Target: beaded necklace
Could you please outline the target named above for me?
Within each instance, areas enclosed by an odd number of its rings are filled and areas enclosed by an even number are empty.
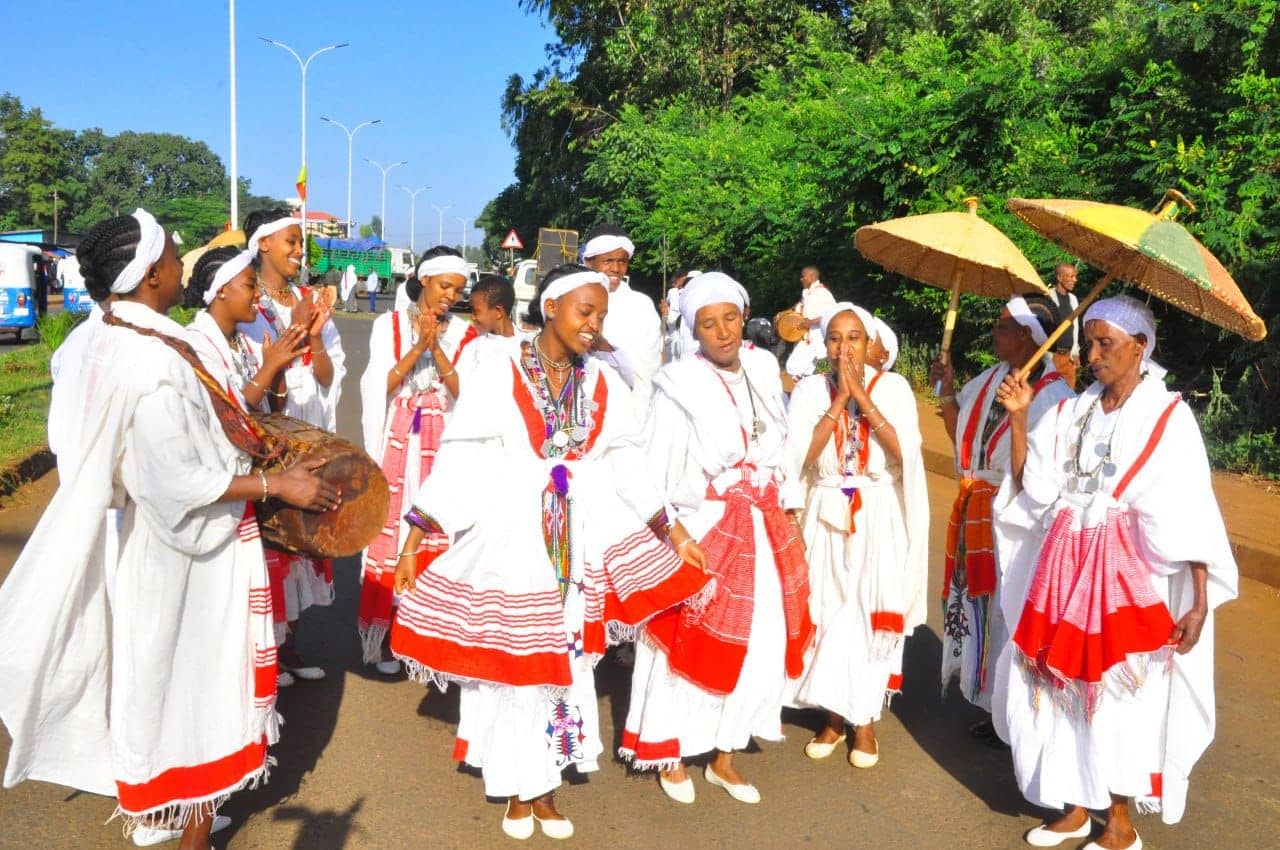
[[[585,360],[580,357],[573,358],[571,372],[567,377],[558,397],[553,394],[548,377],[533,344],[526,342],[522,344],[522,366],[535,390],[534,402],[538,407],[545,424],[545,439],[539,452],[546,458],[561,457],[581,450],[590,435],[593,424],[594,401],[586,398],[583,389],[585,382]]]

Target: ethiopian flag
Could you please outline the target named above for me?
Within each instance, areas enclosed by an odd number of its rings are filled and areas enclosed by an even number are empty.
[[[307,196],[307,180],[306,167],[304,164],[299,171],[296,180],[296,189],[301,200],[305,201]]]

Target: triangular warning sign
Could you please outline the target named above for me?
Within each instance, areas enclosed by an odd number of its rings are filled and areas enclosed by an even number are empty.
[[[519,238],[515,229],[511,229],[500,246],[502,249],[515,250],[521,250],[525,247]]]

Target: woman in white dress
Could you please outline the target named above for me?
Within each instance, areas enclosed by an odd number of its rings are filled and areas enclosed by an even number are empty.
[[[710,272],[689,281],[681,291],[681,312],[700,343],[700,354],[669,363],[657,373],[646,435],[646,450],[672,513],[700,542],[715,583],[713,596],[657,616],[637,642],[631,700],[619,753],[640,769],[659,769],[659,787],[676,802],[693,803],[697,792],[684,764],[686,759],[715,750],[704,779],[744,803],[758,803],[760,792],[737,771],[732,756],[755,738],[782,740],[781,713],[787,680],[799,676],[813,630],[808,607],[808,569],[796,525],[803,498],[784,447],[785,411],[778,364],[771,354],[742,344],[745,300],[742,286],[724,273]]]
[[[608,299],[604,276],[579,266],[560,266],[545,277],[538,301],[547,318],[542,331],[512,356],[489,356],[470,377],[444,436],[434,468],[405,519],[411,526],[396,575],[396,590],[404,594],[392,631],[391,646],[417,680],[460,684],[460,716],[454,758],[481,770],[486,795],[509,800],[501,828],[511,838],[529,838],[538,824],[548,837],[568,838],[574,825],[557,811],[553,795],[565,767],[594,772],[602,752],[593,669],[608,645],[627,638],[650,617],[701,592],[707,581],[696,565],[701,551],[679,524],[668,525],[660,496],[647,474],[627,386],[609,367],[586,355],[599,334]],[[452,534],[454,544],[424,572],[417,571],[419,545],[430,534]]]
[[[300,220],[281,210],[251,213],[245,221],[248,250],[255,258],[261,296],[254,319],[239,326],[257,362],[264,362],[263,346],[270,340],[278,340],[290,327],[300,326],[306,335],[307,347],[284,371],[284,396],[272,396],[284,403],[281,412],[332,432],[337,430],[337,410],[345,368],[345,357],[338,331],[331,318],[331,310],[322,298],[324,290],[291,284],[298,273],[306,246]],[[281,687],[292,685],[295,678],[322,680],[326,671],[305,661],[298,652],[295,639],[300,614],[311,605],[330,605],[333,599],[332,560],[267,549],[274,594],[285,601],[288,634],[279,647]]]
[[[414,278],[406,282],[410,306],[379,315],[371,329],[368,365],[361,378],[362,422],[366,451],[379,462],[390,486],[391,495],[384,530],[368,545],[364,560],[358,621],[364,661],[385,675],[395,675],[400,669],[387,644],[395,607],[394,580],[398,554],[409,529],[402,519],[430,472],[440,445],[440,438],[460,388],[458,369],[460,357],[477,336],[475,326],[448,312],[466,285],[468,269],[460,254],[446,247],[436,247],[425,254]],[[444,535],[431,535],[420,542],[418,568],[423,569],[448,546]]]
[[[831,372],[807,377],[794,388],[789,409],[789,449],[807,488],[803,526],[811,570],[811,609],[818,637],[795,696],[796,703],[826,709],[827,724],[805,747],[807,757],[827,758],[845,738],[846,722],[855,728],[849,762],[864,769],[879,762],[874,727],[889,699],[901,690],[904,638],[926,619],[924,595],[927,572],[928,506],[915,397],[908,382],[896,373],[878,371],[866,363],[868,339],[875,322],[866,310],[843,301],[823,314],[821,326]]]

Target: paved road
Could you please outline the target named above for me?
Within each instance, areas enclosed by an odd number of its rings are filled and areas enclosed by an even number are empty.
[[[881,848],[1021,848],[1020,834],[1037,822],[1038,813],[1018,793],[1007,756],[970,740],[964,730],[977,716],[953,691],[943,698],[936,683],[940,651],[937,611],[928,625],[908,641],[905,689],[879,727],[882,763],[870,771],[856,771],[839,758],[813,764],[801,752],[818,719],[802,712],[785,716],[788,740],[739,756],[740,769],[763,791],[760,806],[742,806],[697,778],[698,803],[685,808],[665,800],[652,778],[629,775],[622,765],[605,759],[600,772],[561,790],[561,806],[579,827],[573,845],[582,848]],[[358,564],[349,558],[337,566],[338,602],[329,609],[313,609],[304,616],[300,640],[304,653],[326,664],[331,675],[322,683],[302,683],[282,693],[279,707],[287,721],[269,785],[235,797],[225,810],[237,824],[214,843],[219,849],[470,848],[518,846],[499,832],[502,804],[483,799],[480,779],[449,761],[457,709],[456,693],[441,695],[407,681],[383,681],[360,667],[354,628]],[[1279,594],[1268,586],[1245,580],[1241,599],[1223,610],[1218,625],[1218,737],[1193,777],[1191,799],[1183,825],[1170,829],[1148,816],[1138,824],[1148,848],[1273,847],[1280,822],[1276,737],[1270,722],[1280,701]],[[102,824],[112,809],[111,801],[33,781],[0,793],[0,848],[123,847],[117,827]],[[0,579],[6,574],[54,486],[52,474],[19,492],[19,501],[0,512]],[[351,371],[345,384],[340,427],[348,437],[358,437],[356,381],[367,356],[368,320],[340,319]],[[606,662],[598,671],[603,733],[615,739],[627,706],[627,678]],[[935,585],[953,481],[930,474]],[[0,735],[0,756],[7,755],[7,737]],[[550,846],[540,834],[530,845]]]

